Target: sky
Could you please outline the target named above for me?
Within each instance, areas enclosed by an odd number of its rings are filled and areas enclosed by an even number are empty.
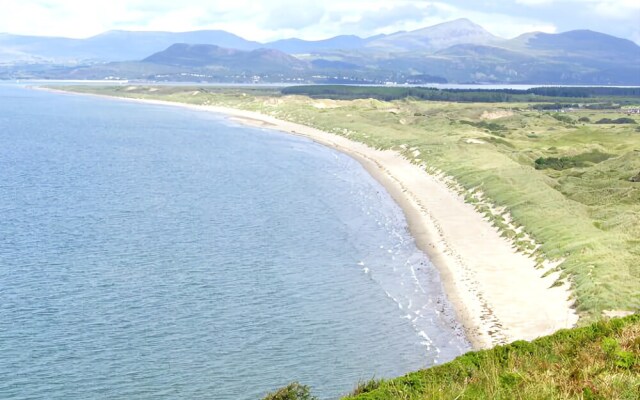
[[[578,29],[590,29],[633,40],[640,45],[640,0],[451,0],[445,1],[394,0],[139,0],[0,0],[0,32],[17,34],[84,38],[114,29],[180,31],[203,29],[222,29],[249,39],[263,42],[290,37],[317,40],[343,34],[355,34],[363,37],[403,30],[412,30],[459,18],[468,18],[500,37],[510,38],[526,32],[537,31],[552,33]]]

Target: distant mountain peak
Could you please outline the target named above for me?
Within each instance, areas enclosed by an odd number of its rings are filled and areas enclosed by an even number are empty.
[[[328,39],[308,41],[296,38],[292,38],[280,40],[266,44],[266,47],[277,49],[292,54],[320,52],[331,50],[349,50],[360,49],[364,46],[368,39],[364,39],[355,35],[340,35]]]
[[[412,31],[395,33],[368,43],[368,47],[383,49],[394,52],[413,52],[417,51],[426,52],[434,52],[449,47],[460,44],[474,44],[485,45],[494,44],[504,40],[492,34],[479,25],[466,18],[461,18]]]
[[[455,34],[466,33],[472,32],[473,33],[493,38],[497,37],[481,26],[466,18],[461,18],[450,21],[448,21],[431,26],[419,29],[411,32],[406,32],[409,34],[422,32],[423,33]]]
[[[424,82],[425,77],[438,77],[453,82],[492,82],[566,84],[638,84],[640,77],[640,47],[632,41],[585,29],[559,33],[533,32],[508,40],[497,37],[466,17],[412,31],[365,37],[346,35],[311,41],[294,38],[265,43],[246,40],[234,34],[218,30],[206,30],[187,32],[163,32],[114,30],[86,39],[55,38],[0,34],[0,63],[10,66],[0,71],[0,77],[28,76],[39,77],[100,79],[118,77],[125,79],[197,79],[226,81],[240,79],[284,79],[297,82],[302,79],[317,82],[386,82],[391,77],[408,83]]]
[[[513,40],[513,42],[524,44],[528,49],[547,50],[547,51],[569,49],[574,52],[588,52],[592,54],[599,53],[625,53],[636,58],[640,58],[640,47],[633,41],[586,29],[575,30],[559,33],[547,33],[539,32],[524,34]]]
[[[460,18],[448,21],[447,21],[431,26],[431,28],[433,28],[443,26],[455,26],[475,28],[479,28],[484,30],[484,28],[467,18]]]

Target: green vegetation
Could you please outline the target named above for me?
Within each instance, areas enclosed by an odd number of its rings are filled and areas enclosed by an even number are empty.
[[[561,122],[567,123],[571,124],[575,122],[570,116],[564,114],[560,114],[556,113],[557,114],[552,114],[552,117]]]
[[[433,171],[442,171],[456,180],[463,195],[492,221],[517,248],[528,253],[541,263],[546,259],[559,260],[560,281],[570,281],[582,323],[598,320],[604,310],[638,310],[640,303],[640,184],[631,180],[640,170],[640,137],[633,124],[600,125],[583,121],[579,124],[560,121],[551,113],[530,109],[531,103],[463,103],[424,101],[405,99],[386,102],[373,99],[335,100],[283,95],[276,89],[177,87],[146,87],[124,86],[99,88],[84,86],[69,90],[135,98],[159,99],[194,104],[225,106],[254,111],[328,131],[377,148],[398,150],[410,160]],[[575,121],[585,117],[592,121],[626,117],[620,109],[598,110],[577,109],[563,114]],[[511,220],[520,230],[507,224]],[[508,215],[497,210],[508,210]]]
[[[362,400],[424,399],[588,399],[637,399],[640,392],[640,314],[624,318],[599,322],[586,327],[560,331],[552,335],[529,342],[521,341],[488,350],[468,353],[447,364],[415,372],[396,379],[374,382],[345,399]]]
[[[611,101],[601,103],[597,102],[567,103],[541,103],[533,104],[529,107],[532,109],[539,110],[557,110],[579,108],[597,110],[602,110],[619,109],[623,107],[619,104],[617,104]],[[616,99],[628,104],[633,102],[628,99]]]
[[[557,170],[561,170],[579,167],[586,167],[592,164],[596,164],[606,160],[612,157],[612,155],[603,153],[596,150],[591,152],[569,157],[546,157],[548,158],[541,157],[535,160],[535,169],[542,169],[551,168]]]
[[[317,400],[317,397],[311,395],[309,386],[302,385],[297,382],[293,382],[286,386],[266,395],[263,400]]]
[[[529,342],[520,341],[488,350],[467,353],[446,364],[414,372],[398,378],[387,380],[374,380],[359,384],[345,400],[384,400],[469,399],[623,399],[636,400],[640,391],[640,315],[636,314],[625,318],[600,321],[589,326],[556,332],[552,335]],[[299,385],[295,383],[274,393],[286,393],[290,397],[274,397],[272,393],[264,399],[306,400],[311,398],[307,388],[301,391],[301,397],[290,396]]]
[[[623,318],[601,321],[586,327],[560,331],[552,335],[529,342],[520,341],[488,350],[467,353],[446,364],[415,372],[391,380],[373,380],[359,384],[344,400],[354,400],[491,399],[637,399],[640,392],[640,314]],[[263,400],[313,400],[308,387],[294,383],[266,396]]]
[[[469,125],[478,128],[486,130],[486,132],[491,133],[491,134],[504,137],[505,135],[503,132],[509,131],[506,127],[495,122],[481,121],[477,122],[460,120],[459,123]]]
[[[314,98],[343,99],[365,99],[370,98],[387,101],[409,98],[438,101],[481,102],[549,102],[558,100],[563,101],[572,100],[602,106],[599,102],[611,98],[617,101],[625,101],[629,98],[640,97],[640,88],[590,87],[541,87],[524,90],[508,89],[481,90],[475,89],[442,89],[418,87],[386,87],[364,86],[324,85],[315,85],[311,86],[295,86],[282,89],[282,94],[289,95],[302,95]],[[579,107],[580,104],[556,104],[547,105],[537,105],[538,108],[547,109],[558,109],[570,107]],[[605,108],[611,108],[612,103],[605,103]]]
[[[631,118],[622,117],[622,118],[613,119],[607,118],[603,118],[597,121],[596,124],[636,124],[635,120]]]

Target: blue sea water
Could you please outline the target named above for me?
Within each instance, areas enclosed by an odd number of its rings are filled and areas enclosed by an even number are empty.
[[[178,108],[31,90],[14,85],[1,85],[0,90],[0,399],[140,399],[173,398],[204,399],[258,399],[270,390],[294,380],[310,385],[321,398],[334,398],[351,390],[359,380],[394,376],[449,360],[469,348],[445,299],[437,273],[425,255],[416,248],[401,211],[381,186],[353,159],[311,141],[269,130],[240,126],[214,114]]]

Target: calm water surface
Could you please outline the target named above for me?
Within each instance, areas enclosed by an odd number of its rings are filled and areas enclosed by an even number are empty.
[[[46,93],[4,84],[0,90],[0,399],[101,399],[124,398],[254,399],[294,379],[310,385],[321,398],[334,398],[350,390],[358,380],[393,376],[451,359],[469,347],[447,304],[436,272],[409,235],[403,215],[384,190],[353,159],[304,139],[272,131],[237,126],[211,113],[96,98]]]

